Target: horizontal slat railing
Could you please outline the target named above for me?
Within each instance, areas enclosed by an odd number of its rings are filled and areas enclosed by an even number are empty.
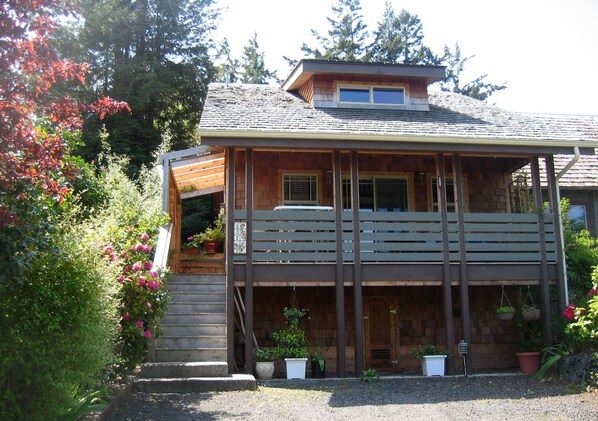
[[[253,263],[335,263],[336,257],[335,211],[296,210],[288,211],[255,211],[253,213]],[[360,231],[361,261],[365,263],[442,263],[443,251],[440,214],[429,212],[360,212]],[[495,214],[465,213],[466,261],[474,263],[520,263],[541,262],[539,227],[536,214]],[[343,261],[348,264],[354,262],[352,212],[344,211],[342,215]],[[449,214],[449,259],[453,262],[459,262],[458,222],[456,214]],[[547,258],[549,262],[556,262],[556,245],[552,215],[545,215],[545,226]],[[244,220],[246,213],[242,211],[235,211],[235,220]],[[242,262],[247,258],[243,255],[236,255],[235,259]]]

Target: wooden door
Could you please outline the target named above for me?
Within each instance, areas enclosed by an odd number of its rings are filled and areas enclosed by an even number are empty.
[[[398,358],[397,309],[396,300],[387,298],[378,298],[370,297],[365,299],[364,306],[364,328],[365,364],[367,369],[371,368],[381,371],[398,371]]]

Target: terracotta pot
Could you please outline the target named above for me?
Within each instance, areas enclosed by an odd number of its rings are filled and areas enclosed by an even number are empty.
[[[205,241],[203,244],[205,252],[208,254],[214,254],[217,252],[219,243],[218,241]]]
[[[518,358],[521,373],[535,373],[539,370],[540,366],[541,352],[517,352],[516,355]]]

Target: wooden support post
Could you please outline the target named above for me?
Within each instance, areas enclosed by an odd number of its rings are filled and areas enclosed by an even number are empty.
[[[345,322],[344,299],[344,289],[342,228],[342,189],[341,166],[340,151],[335,150],[333,154],[333,174],[334,196],[334,204],[336,223],[336,261],[335,282],[336,298],[337,362],[337,377],[342,378],[346,377],[345,350]]]
[[[454,336],[453,319],[451,281],[450,258],[449,247],[448,224],[448,215],[446,193],[446,174],[444,158],[443,154],[439,153],[436,156],[437,181],[438,197],[438,204],[441,215],[441,221],[443,245],[443,282],[442,286],[446,345],[448,351],[447,360],[447,371],[449,375],[454,374]]]
[[[541,193],[539,170],[539,164],[538,155],[532,157],[531,162],[531,167],[532,185],[535,204],[538,220],[538,225],[540,248],[540,272],[541,276],[540,283],[541,308],[543,329],[544,347],[552,346],[552,331],[551,320],[550,297],[550,291],[548,273],[548,268],[546,250],[546,243],[543,205]]]
[[[464,199],[462,169],[460,155],[455,153],[452,157],[452,164],[454,187],[454,195],[456,202],[459,236],[460,264],[460,279],[459,283],[460,293],[461,317],[461,324],[462,338],[469,346],[469,351],[466,357],[466,362],[468,369],[468,373],[471,373],[472,361],[471,326],[469,302],[468,274],[466,248],[464,213]]]
[[[227,343],[227,361],[229,374],[233,374],[235,370],[234,341],[234,277],[234,225],[235,193],[236,189],[235,182],[235,152],[233,147],[226,147],[226,187],[225,191],[226,215],[226,279],[226,321]]]
[[[357,151],[351,151],[351,157],[350,161],[351,169],[351,206],[353,217],[353,244],[354,264],[353,268],[354,302],[355,346],[355,376],[357,377],[364,371],[364,347],[363,302],[362,285],[361,260],[360,237],[360,218],[359,205],[360,201],[359,194],[358,155]]]
[[[253,249],[253,180],[253,149],[249,148],[245,152],[246,158],[245,162],[246,168],[245,185],[246,199],[246,218],[247,228],[245,278],[245,305],[246,309],[245,318],[245,372],[251,374],[253,371],[253,320],[254,307],[253,296],[253,255],[252,257]]]
[[[546,174],[551,207],[554,220],[554,234],[556,238],[557,279],[556,283],[557,295],[557,314],[560,314],[565,308],[567,304],[567,289],[565,284],[566,280],[565,273],[562,238],[561,233],[562,228],[560,207],[558,191],[558,186],[556,181],[554,165],[554,157],[551,155],[545,158],[546,166]]]

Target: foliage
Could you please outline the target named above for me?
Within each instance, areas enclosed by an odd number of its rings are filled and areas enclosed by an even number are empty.
[[[270,362],[274,361],[275,353],[275,351],[270,349],[264,348],[256,348],[255,351],[255,360],[258,362]]]
[[[285,307],[283,312],[287,321],[288,328],[273,333],[273,337],[277,345],[276,351],[279,358],[308,358],[308,348],[305,333],[299,329],[300,322],[307,314],[307,310],[294,307],[289,308]]]
[[[310,361],[314,361],[318,362],[319,365],[322,372],[325,370],[325,360],[324,360],[320,346],[317,346],[314,351],[309,354],[309,357]]]
[[[412,351],[410,355],[416,358],[420,359],[428,355],[447,355],[447,350],[444,348],[440,348],[430,344],[425,344]]]
[[[526,304],[523,304],[521,310],[522,313],[536,310],[538,309],[535,306]]]
[[[369,382],[373,382],[379,380],[379,376],[378,372],[374,369],[367,369],[362,372],[361,380],[364,381]]]
[[[214,29],[218,13],[212,0],[155,0],[133,1],[107,0],[81,0],[78,24],[71,25],[70,32],[61,33],[55,40],[63,55],[88,62],[92,80],[91,89],[81,94],[91,98],[107,95],[126,101],[131,107],[132,113],[107,118],[105,123],[110,133],[109,142],[114,153],[130,157],[127,174],[133,176],[140,167],[151,163],[151,155],[167,132],[172,138],[173,148],[178,149],[190,146],[198,140],[194,134],[207,90],[207,84],[215,72],[209,56],[213,44],[210,32]],[[89,119],[84,128],[85,146],[79,151],[87,161],[95,160],[101,149],[101,141],[98,135],[100,124],[97,119]]]
[[[270,71],[265,67],[264,58],[264,53],[260,52],[257,40],[257,33],[254,33],[253,37],[249,39],[248,43],[244,48],[242,57],[240,61],[240,66],[241,70],[240,75],[240,80],[242,83],[265,84],[272,80],[277,81],[276,72]]]
[[[515,312],[515,308],[510,306],[504,306],[496,309],[495,313],[513,313]]]
[[[22,283],[0,290],[0,306],[2,310],[0,324],[0,356],[0,419],[16,419],[39,420],[52,419],[74,404],[77,397],[95,388],[102,379],[105,367],[114,361],[113,347],[117,332],[116,302],[114,298],[117,288],[113,269],[100,260],[97,252],[80,239],[86,235],[83,229],[69,218],[52,232],[51,247],[34,254],[24,272]]]
[[[542,350],[544,342],[543,341],[543,335],[542,324],[540,320],[526,321],[519,313],[515,319],[515,324],[517,325],[519,332],[518,350],[521,352],[534,352]]]
[[[225,220],[224,209],[222,208],[218,216],[214,221],[213,225],[202,232],[198,236],[198,240],[202,243],[208,241],[215,241],[220,243],[224,241],[225,237]]]
[[[194,233],[202,231],[209,227],[212,217],[212,195],[206,195],[182,200],[182,217],[181,238],[187,238],[193,235]]]
[[[218,63],[215,68],[214,82],[226,83],[224,82],[232,83],[238,82],[239,77],[239,68],[240,64],[238,60],[232,57],[228,41],[225,37],[217,49],[217,52],[215,58],[215,62]]]
[[[568,337],[574,338],[574,342],[577,344],[578,351],[593,350],[598,348],[598,267],[596,267],[592,275],[593,279],[595,283],[593,288],[588,291],[585,298],[579,300],[577,305],[571,304],[564,310],[563,315],[568,321],[565,327],[565,332]]]
[[[540,368],[534,377],[537,379],[542,379],[550,369],[562,359],[571,353],[571,349],[563,344],[559,344],[555,346],[548,347],[542,350],[541,364]]]
[[[365,51],[365,45],[368,34],[361,12],[361,5],[360,0],[338,0],[332,7],[333,17],[327,17],[330,27],[327,37],[321,35],[316,31],[312,29],[312,34],[320,45],[321,51],[318,47],[312,48],[303,43],[302,50],[308,56],[318,59],[355,61],[363,58]]]

